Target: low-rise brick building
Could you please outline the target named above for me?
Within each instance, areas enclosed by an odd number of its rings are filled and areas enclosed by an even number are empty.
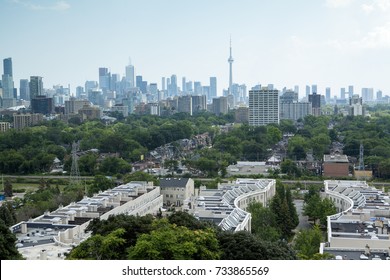
[[[328,177],[345,177],[349,176],[349,164],[348,157],[345,155],[335,154],[337,155],[324,155],[323,168],[323,176]]]

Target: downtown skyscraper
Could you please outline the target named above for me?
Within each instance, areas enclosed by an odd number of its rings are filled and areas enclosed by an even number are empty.
[[[212,101],[214,97],[215,99],[217,96],[217,78],[215,77],[210,77],[210,87],[208,99],[210,101]]]
[[[135,87],[135,83],[134,79],[135,75],[134,67],[131,63],[131,61],[129,61],[129,65],[127,65],[125,69],[126,77],[126,81],[129,88],[133,88]]]
[[[38,76],[31,76],[30,79],[29,87],[30,89],[30,99],[36,98],[38,96],[42,96],[44,95],[43,86],[42,77]]]
[[[12,60],[11,58],[7,58],[3,60],[3,68],[4,72],[2,76],[2,86],[3,90],[2,103],[2,107],[5,108],[11,107],[16,105],[16,99],[14,95],[14,85],[12,69]]]
[[[12,64],[12,60],[11,58],[7,58],[3,60],[3,71],[2,79],[3,93],[3,98],[13,98],[13,81]]]

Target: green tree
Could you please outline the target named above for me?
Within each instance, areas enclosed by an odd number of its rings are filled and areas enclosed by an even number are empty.
[[[186,212],[180,211],[175,211],[167,217],[168,220],[170,224],[174,224],[178,226],[182,226],[187,228],[191,230],[205,229],[212,226],[212,225],[206,222],[200,221],[197,219],[192,215]]]
[[[282,139],[282,133],[279,128],[272,125],[268,125],[267,128],[267,137],[268,143],[272,145],[277,143],[278,142]]]
[[[295,228],[298,226],[299,222],[299,217],[297,211],[297,210],[294,204],[292,194],[290,188],[286,188],[285,191],[285,197],[288,207],[290,215],[291,225],[294,229]]]
[[[319,194],[317,193],[313,195],[305,203],[303,209],[304,210],[303,213],[307,216],[315,221],[315,224],[321,217],[322,213],[320,212],[321,208],[319,206],[321,203],[321,199]]]
[[[93,180],[88,186],[88,195],[91,196],[94,194],[98,193],[100,191],[104,191],[111,188],[115,187],[115,183],[113,180],[101,175],[96,175]]]
[[[294,160],[298,160],[305,159],[306,157],[306,152],[309,148],[309,144],[308,140],[301,135],[296,135],[289,139],[288,146],[288,157]]]
[[[272,241],[276,241],[280,239],[281,235],[279,231],[278,226],[276,223],[276,216],[268,207],[264,207],[260,202],[254,202],[250,204],[246,210],[252,215],[251,224],[251,232],[263,240]]]
[[[11,203],[7,202],[4,202],[0,207],[0,218],[5,224],[5,225],[9,227],[15,224],[16,222],[16,214]]]
[[[168,169],[172,174],[173,176],[174,171],[177,171],[178,170],[179,162],[176,160],[165,160],[164,163],[164,167]]]
[[[380,161],[378,167],[378,176],[385,179],[389,179],[390,177],[390,159],[384,159]]]
[[[124,183],[127,183],[133,181],[140,181],[153,182],[154,185],[157,186],[159,185],[159,181],[157,177],[142,171],[136,171],[136,172],[128,174],[125,175],[123,179]]]
[[[6,179],[4,183],[4,193],[5,197],[12,197],[13,195],[13,187],[11,182],[10,179]]]
[[[280,166],[281,168],[281,172],[291,176],[298,177],[300,177],[302,173],[301,174],[301,170],[297,167],[296,163],[289,159],[286,159],[282,161]]]
[[[215,161],[215,160],[202,157],[200,159],[195,162],[197,168],[201,171],[209,175],[207,176],[209,177],[214,177],[217,175],[218,167],[217,161]]]
[[[119,255],[118,259],[127,259],[127,248],[135,245],[138,237],[143,234],[147,234],[153,229],[152,222],[154,221],[154,217],[151,215],[140,216],[136,216],[121,214],[119,215],[114,215],[110,216],[107,220],[93,219],[87,227],[86,231],[91,231],[92,235],[97,235],[106,236],[114,231],[119,228],[123,228],[125,231],[122,236],[125,240],[125,244],[119,249],[117,249]]]
[[[298,225],[299,221],[296,209],[293,203],[291,193],[287,191],[283,184],[278,181],[277,182],[276,192],[270,203],[270,207],[271,211],[275,214],[276,218],[276,222],[279,229],[283,238],[288,239],[292,234],[292,230]]]
[[[320,195],[317,193],[313,195],[305,202],[304,209],[304,214],[308,216],[309,216],[309,218],[313,219],[315,223],[316,224],[320,223],[322,225],[326,225],[327,220],[327,216],[329,216],[337,213],[337,210],[334,204],[331,200],[327,198],[321,199]]]
[[[148,234],[143,234],[138,238],[135,246],[129,249],[129,259],[169,260],[183,260],[187,259],[202,260],[212,260],[219,259],[220,255],[217,238],[214,230],[210,228],[207,228],[203,230],[191,230],[185,227],[173,225],[163,218],[164,219],[156,220],[154,225],[155,229]]]
[[[81,175],[95,175],[97,168],[97,164],[98,154],[96,153],[89,152],[83,155],[78,159],[78,163],[79,169]]]
[[[327,216],[329,216],[333,215],[337,213],[337,210],[333,202],[328,198],[324,198],[321,202],[320,206],[321,212],[320,223],[325,226],[327,222]]]
[[[311,140],[311,146],[314,152],[314,154],[317,158],[318,159],[322,159],[325,152],[327,152],[331,143],[331,140],[327,133],[320,133],[322,134],[315,135]]]
[[[291,120],[280,120],[280,129],[282,132],[283,133],[291,133],[295,134],[297,130],[296,126],[295,126],[293,121]]]
[[[294,248],[297,252],[297,255],[299,259],[314,259],[315,255],[319,253],[320,244],[322,240],[322,233],[319,227],[314,225],[313,229],[306,230],[301,230],[298,232],[294,241]]]
[[[103,236],[98,234],[94,235],[81,243],[70,252],[66,259],[75,260],[75,259],[94,260],[116,260],[120,259],[120,252],[122,247],[126,241],[123,237],[125,230],[121,228],[119,228],[108,234],[109,235]]]
[[[20,254],[15,246],[17,239],[2,219],[0,219],[0,259],[3,260],[19,260],[23,259],[22,255]]]
[[[132,171],[131,170],[132,168],[130,164],[121,158],[113,157],[106,157],[102,162],[99,167],[99,172],[105,175],[125,174]]]
[[[280,241],[276,242],[271,242],[262,240],[257,236],[245,231],[235,232],[221,231],[218,235],[219,246],[220,246],[222,252],[221,257],[222,260],[293,260],[297,258],[293,249],[285,242]]]

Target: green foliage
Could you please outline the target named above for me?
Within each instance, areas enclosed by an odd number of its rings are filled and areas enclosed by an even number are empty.
[[[126,174],[123,179],[124,183],[127,183],[133,181],[140,181],[153,182],[154,187],[159,185],[159,181],[157,177],[142,171],[137,171],[137,172]]]
[[[113,157],[106,157],[101,163],[99,167],[99,172],[106,175],[125,174],[131,172],[132,168],[130,164],[121,158]]]
[[[318,259],[319,256],[317,255],[319,252],[320,244],[323,240],[322,236],[322,232],[318,226],[314,226],[313,229],[306,230],[302,230],[298,232],[294,241],[294,248],[297,252],[298,259]]]
[[[79,170],[81,175],[85,176],[86,175],[95,175],[95,174],[97,170],[97,163],[98,155],[95,153],[90,152],[80,156],[80,158],[78,160]]]
[[[129,249],[129,259],[165,260],[214,260],[219,259],[220,255],[218,248],[218,241],[214,230],[210,228],[207,228],[203,230],[191,230],[185,227],[170,224],[165,218],[155,221],[153,225],[155,229],[148,234],[141,235],[137,240],[136,245]]]
[[[251,232],[262,240],[271,241],[278,241],[281,237],[278,224],[277,225],[276,214],[271,211],[269,207],[264,207],[260,202],[254,202],[250,204],[246,210],[252,215],[251,222]]]
[[[167,217],[168,220],[170,224],[174,224],[178,226],[182,226],[187,228],[191,230],[205,229],[209,227],[213,227],[215,225],[206,222],[200,221],[197,219],[192,215],[182,211],[175,211]]]
[[[259,235],[243,231],[236,233],[223,231],[214,225],[206,222],[200,222],[194,217],[184,212],[176,212],[165,218],[157,219],[150,215],[144,216],[130,216],[122,214],[110,217],[106,220],[93,219],[86,230],[92,232],[92,237],[88,239],[72,250],[67,259],[116,259],[120,260],[131,259],[162,259],[166,260],[207,259],[296,259],[295,253],[286,242],[262,240]],[[109,252],[113,247],[116,252]],[[118,234],[117,229],[122,229]]]
[[[296,160],[301,160],[306,158],[306,153],[309,148],[309,142],[305,138],[300,135],[296,135],[289,139],[288,146],[288,154],[289,158]]]
[[[5,197],[12,197],[13,195],[13,189],[11,181],[8,179],[6,179],[4,183],[4,193]]]
[[[281,120],[280,121],[280,129],[282,133],[296,133],[297,129],[292,120],[288,120],[285,119]]]
[[[282,161],[280,166],[281,170],[281,172],[286,174],[290,176],[296,177],[300,177],[302,174],[301,170],[300,170],[296,164],[296,163],[289,159],[286,159]]]
[[[16,223],[16,214],[11,203],[9,202],[4,202],[0,207],[0,220],[2,220],[5,224],[8,228]]]
[[[298,225],[299,221],[296,209],[293,203],[292,198],[290,191],[285,189],[284,185],[279,182],[277,182],[276,192],[270,203],[270,207],[271,211],[275,214],[276,222],[277,225],[282,237],[288,239],[292,234],[292,230]]]
[[[313,193],[315,194],[309,194],[305,197],[304,214],[315,221],[315,223],[320,223],[320,224],[325,226],[327,221],[327,216],[329,216],[338,213],[334,204],[331,200],[327,198],[321,199],[319,194],[317,193]]]
[[[96,175],[93,180],[88,186],[88,196],[92,196],[100,191],[104,191],[115,187],[115,183],[113,180],[101,175]]]
[[[89,238],[83,242],[78,246],[71,251],[67,257],[67,259],[72,260],[82,259],[87,260],[118,260],[120,256],[120,252],[122,247],[126,241],[123,237],[125,230],[120,228],[113,231],[106,236],[104,236],[97,234]]]
[[[0,260],[19,260],[23,259],[22,255],[20,254],[15,246],[17,239],[14,234],[10,231],[8,227],[2,219],[0,219]]]
[[[221,255],[221,259],[226,260],[292,260],[296,259],[295,253],[286,242],[279,241],[275,242],[264,241],[257,236],[245,231],[235,232],[228,232],[224,231],[219,233],[218,239],[222,253]]]
[[[135,245],[138,237],[143,234],[147,234],[153,229],[152,224],[154,219],[152,215],[140,216],[133,216],[121,214],[119,215],[114,215],[110,216],[107,220],[103,220],[95,219],[91,221],[86,230],[87,231],[91,231],[93,235],[97,235],[106,236],[117,229],[120,228],[124,229],[124,232],[122,236],[125,240],[125,242],[121,248],[117,250],[118,255],[118,259],[127,259],[127,248]]]

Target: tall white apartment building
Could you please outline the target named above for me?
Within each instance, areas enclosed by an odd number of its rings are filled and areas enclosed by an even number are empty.
[[[271,89],[264,87],[260,89],[253,89],[249,91],[249,125],[254,126],[258,126],[265,125],[273,123],[279,124],[280,119],[279,116],[279,91],[275,89]]]

